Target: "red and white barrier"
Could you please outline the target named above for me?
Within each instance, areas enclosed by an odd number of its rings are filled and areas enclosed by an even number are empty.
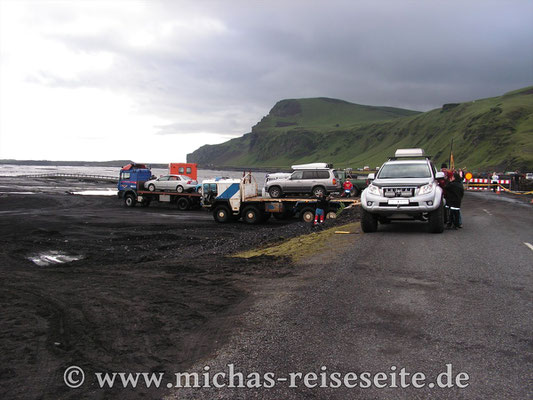
[[[478,178],[474,178],[467,182],[466,187],[467,190],[480,191],[489,191],[493,189],[493,185],[495,185],[491,179]],[[510,186],[511,180],[497,180],[498,186],[496,186],[496,192],[499,194],[502,188],[498,185],[505,185]],[[475,186],[469,186],[473,184]]]

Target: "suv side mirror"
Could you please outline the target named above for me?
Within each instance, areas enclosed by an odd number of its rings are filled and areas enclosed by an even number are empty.
[[[375,178],[375,174],[373,173],[369,173],[367,179],[370,180],[374,180]]]
[[[445,176],[444,172],[440,171],[435,174],[435,179],[444,179],[445,177]]]

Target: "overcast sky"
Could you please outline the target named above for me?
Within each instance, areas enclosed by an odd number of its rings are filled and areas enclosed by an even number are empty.
[[[424,111],[439,107],[444,103],[464,101],[493,96],[533,84],[533,1],[371,0],[195,1],[72,0],[54,1],[0,0],[0,158],[71,160],[97,160],[130,159],[140,162],[185,162],[185,155],[202,145],[222,142],[245,133],[266,114],[277,101],[286,98],[333,97],[361,104],[394,106]]]

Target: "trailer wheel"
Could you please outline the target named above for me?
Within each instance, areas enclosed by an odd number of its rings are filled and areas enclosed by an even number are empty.
[[[148,189],[150,192],[154,192],[155,190],[155,186],[154,184],[150,184],[148,187]]]
[[[231,218],[231,213],[227,206],[218,206],[214,209],[213,214],[214,220],[220,223],[228,223]]]
[[[184,197],[180,198],[179,198],[177,202],[177,206],[178,210],[183,211],[188,210],[190,205],[188,199]]]
[[[183,186],[179,185],[176,187],[176,191],[179,193],[183,193],[184,191],[184,190]]]
[[[136,204],[136,199],[134,194],[130,193],[125,196],[124,201],[125,206],[130,207],[134,207]]]
[[[332,211],[328,211],[326,215],[326,219],[336,219],[337,217],[337,216],[336,212]]]
[[[300,212],[300,218],[303,222],[310,223],[314,221],[315,213],[315,209],[309,207],[302,209]]]

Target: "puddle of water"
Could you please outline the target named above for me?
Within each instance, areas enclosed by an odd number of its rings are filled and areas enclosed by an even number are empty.
[[[53,264],[63,264],[82,259],[85,258],[81,255],[69,255],[55,251],[49,251],[49,252],[27,257],[27,259],[31,261],[35,264],[39,266],[47,266]]]

